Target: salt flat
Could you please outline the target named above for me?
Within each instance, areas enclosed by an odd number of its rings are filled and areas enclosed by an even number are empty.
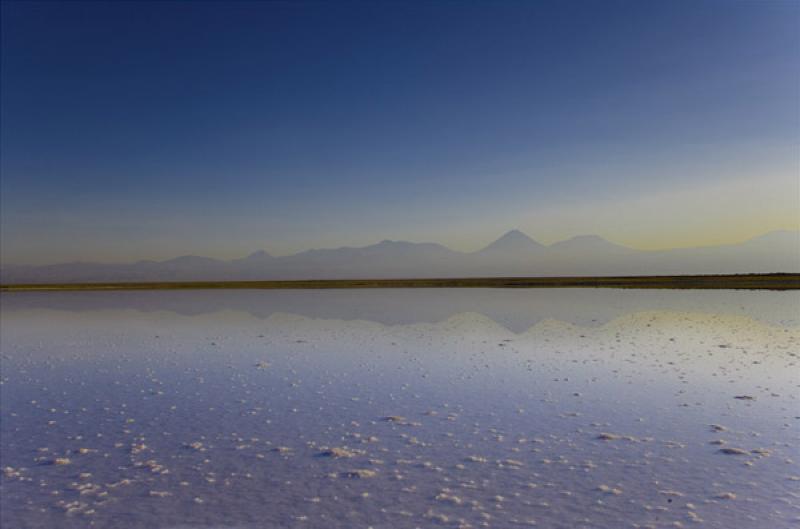
[[[419,290],[414,291],[65,293],[2,294],[0,417],[2,467],[0,509],[4,527],[364,527],[682,527],[755,528],[796,526],[800,520],[799,413],[800,296],[797,292],[582,290]]]

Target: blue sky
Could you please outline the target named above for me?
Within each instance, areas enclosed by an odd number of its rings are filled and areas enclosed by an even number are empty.
[[[368,244],[386,238],[441,242],[458,249],[476,249],[510,228],[519,228],[545,243],[581,233],[597,233],[622,244],[650,248],[735,242],[771,229],[797,229],[800,206],[800,68],[800,4],[790,1],[564,2],[281,2],[2,3],[1,233],[3,263],[44,263],[78,259],[109,261],[168,257],[189,253],[232,258],[263,247],[278,255],[312,247]]]

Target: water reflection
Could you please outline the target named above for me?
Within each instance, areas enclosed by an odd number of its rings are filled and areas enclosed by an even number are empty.
[[[775,325],[800,326],[800,292],[628,290],[575,288],[571,289],[374,289],[352,290],[239,290],[76,292],[49,293],[45,292],[5,293],[0,297],[0,309],[6,312],[30,309],[46,309],[72,311],[135,310],[145,312],[168,311],[183,315],[198,315],[228,310],[247,313],[262,320],[276,313],[288,313],[323,319],[372,321],[388,325],[440,322],[460,313],[477,313],[486,316],[514,333],[522,333],[542,320],[553,319],[582,326],[598,326],[630,313],[654,310],[682,312],[699,312],[745,316]]]
[[[0,506],[4,527],[294,527],[303,528],[398,527],[672,527],[757,528],[790,526],[800,518],[797,362],[800,345],[796,294],[747,292],[416,290],[379,291],[79,293],[3,295],[0,322],[0,452],[4,469],[0,484]]]

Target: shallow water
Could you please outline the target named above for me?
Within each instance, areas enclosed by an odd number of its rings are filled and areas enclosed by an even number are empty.
[[[0,398],[0,515],[3,527],[320,527],[547,527],[559,528],[676,527],[761,528],[800,527],[800,366],[800,294],[793,292],[455,289],[429,290],[5,293],[0,300]]]

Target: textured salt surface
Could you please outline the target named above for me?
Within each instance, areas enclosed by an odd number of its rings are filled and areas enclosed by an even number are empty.
[[[67,310],[61,296],[50,310],[42,297],[33,308],[28,298],[4,295],[0,332],[1,374],[0,397],[0,515],[3,527],[161,527],[165,528],[346,527],[655,527],[776,528],[800,525],[800,469],[798,465],[798,358],[800,329],[790,324],[800,303],[795,293],[715,293],[709,311],[694,292],[686,304],[672,296],[672,310],[639,294],[625,311],[625,295],[606,290],[615,316],[605,321],[596,291],[586,295],[597,303],[598,317],[578,325],[552,318],[529,290],[536,314],[514,316],[539,322],[515,334],[478,307],[426,323],[384,325],[375,321],[320,319],[273,310],[267,317],[229,308],[190,315],[157,310],[158,298],[149,298],[150,311],[115,308]],[[433,302],[442,292],[402,292],[406,312]],[[354,306],[359,293],[343,292],[343,306]],[[499,306],[491,291],[481,291],[488,306]],[[759,319],[757,308],[769,306],[770,315]],[[525,298],[514,297],[521,313]]]

